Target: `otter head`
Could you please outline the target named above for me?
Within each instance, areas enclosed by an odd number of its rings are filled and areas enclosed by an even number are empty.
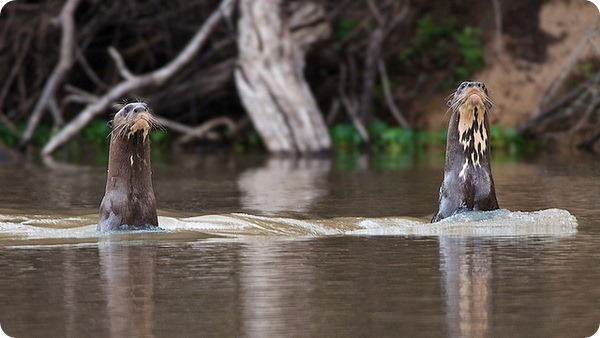
[[[108,126],[113,130],[111,135],[118,137],[123,137],[129,139],[137,133],[141,133],[142,140],[146,141],[153,125],[153,118],[149,111],[148,107],[145,103],[139,102],[129,103],[122,108],[115,114],[114,119],[108,122]]]
[[[462,82],[455,92],[448,105],[453,114],[457,114],[458,120],[458,139],[465,153],[470,159],[472,165],[476,166],[480,166],[480,160],[488,151],[489,141],[488,143],[489,134],[486,123],[486,116],[492,107],[492,103],[485,86],[482,82]]]
[[[106,189],[100,208],[100,216],[98,227],[99,231],[145,229],[156,229],[158,225],[156,206],[156,201],[152,184],[152,177],[149,134],[153,125],[153,117],[145,103],[136,102],[127,104],[115,114],[114,119],[107,124],[112,128],[109,155]]]

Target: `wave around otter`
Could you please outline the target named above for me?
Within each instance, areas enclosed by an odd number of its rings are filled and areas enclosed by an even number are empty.
[[[98,241],[107,238],[129,240],[158,240],[164,243],[171,241],[195,241],[208,238],[246,239],[259,237],[280,238],[300,238],[326,236],[479,236],[502,237],[533,236],[568,236],[577,233],[577,220],[570,212],[560,209],[549,209],[531,212],[501,210],[468,212],[458,214],[433,224],[424,219],[397,217],[374,218],[346,217],[323,219],[304,220],[281,217],[271,217],[240,213],[217,215],[207,215],[182,218],[160,216],[161,230],[136,232],[130,231],[121,231],[104,234],[96,232],[94,215],[71,217],[20,216],[0,214],[0,245],[10,246],[45,245],[96,245]]]

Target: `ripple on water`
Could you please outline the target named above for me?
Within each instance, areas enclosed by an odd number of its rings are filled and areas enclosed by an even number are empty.
[[[184,218],[170,217],[159,217],[160,226],[166,231],[138,234],[144,238],[151,236],[156,240],[171,240],[176,233],[189,233],[204,234],[214,237],[219,236],[241,238],[252,236],[293,237],[345,235],[362,236],[443,236],[451,235],[462,236],[568,236],[576,233],[577,219],[565,209],[549,209],[532,212],[513,212],[506,210],[461,213],[432,224],[423,219],[395,217],[379,218],[344,217],[327,219],[305,220],[280,217],[270,217],[239,213],[220,215],[208,215]],[[0,215],[0,244],[9,245],[26,245],[23,240],[42,239],[51,239],[58,242],[62,239],[69,243],[80,241],[84,243],[95,239],[125,235],[135,239],[137,234],[132,232],[103,234],[96,231],[95,218],[91,216],[61,218],[57,217]]]

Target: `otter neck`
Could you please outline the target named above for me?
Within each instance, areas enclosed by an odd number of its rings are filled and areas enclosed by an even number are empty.
[[[463,153],[466,162],[475,168],[489,163],[489,126],[488,115],[486,109],[483,105],[473,105],[466,101],[457,111],[453,113],[452,121],[455,124],[448,136],[450,139],[452,132],[459,142],[449,142],[449,145],[453,144],[455,148],[453,153]]]
[[[106,186],[113,184],[124,184],[131,185],[131,181],[137,183],[131,186],[137,190],[144,187],[152,188],[151,175],[150,142],[148,138],[144,138],[143,132],[139,131],[129,137],[113,135],[111,137],[111,145],[109,154],[108,173],[109,179]]]

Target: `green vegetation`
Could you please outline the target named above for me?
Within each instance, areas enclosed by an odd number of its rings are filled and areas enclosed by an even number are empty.
[[[330,133],[335,151],[339,160],[343,162],[357,156],[369,151],[376,156],[383,156],[391,167],[396,165],[392,158],[404,158],[430,151],[444,151],[447,134],[447,130],[443,129],[436,133],[419,130],[410,130],[388,124],[389,123],[377,120],[368,125],[370,144],[365,144],[355,127],[350,123],[339,123],[330,128]],[[104,121],[97,120],[90,123],[82,132],[80,137],[73,140],[66,145],[65,150],[73,161],[77,161],[90,156],[99,164],[105,164],[108,159],[108,149],[110,137],[110,130]],[[526,154],[532,154],[540,149],[540,144],[526,141],[522,135],[514,128],[494,125],[491,128],[491,141],[495,156],[516,157]],[[170,146],[172,134],[164,130],[154,130],[150,135],[153,145],[152,159],[160,161],[168,151],[164,150]],[[235,153],[242,153],[264,151],[258,133],[251,131],[234,143],[232,148]],[[9,128],[0,124],[0,143],[12,148],[18,145],[19,137]],[[36,133],[33,140],[34,147],[42,147],[51,135],[51,128],[47,126],[41,126]],[[23,130],[25,125],[17,125],[18,130]]]
[[[108,159],[108,148],[110,140],[110,129],[104,120],[94,120],[87,125],[81,132],[79,136],[67,143],[64,150],[73,161],[77,161],[84,158],[91,156],[96,163],[101,164],[107,163]],[[170,146],[171,136],[173,134],[161,129],[156,129],[149,134],[153,145],[152,150],[152,155],[153,159],[159,159],[164,157],[164,148]],[[19,143],[20,135],[25,129],[26,123],[20,123],[16,125],[17,132],[3,124],[0,124],[0,143],[10,148],[17,148]],[[36,148],[41,148],[47,143],[53,133],[53,129],[47,125],[39,125],[34,134],[32,140],[31,145]]]
[[[376,153],[390,155],[397,155],[421,153],[430,150],[441,150],[445,148],[447,133],[445,129],[435,133],[424,131],[415,131],[393,126],[381,121],[376,121],[369,125],[370,150]],[[515,156],[531,153],[538,149],[539,145],[527,141],[513,128],[494,125],[491,129],[491,143],[495,152],[501,152]],[[335,151],[344,154],[359,153],[367,147],[361,139],[360,135],[351,123],[341,123],[332,127],[330,131]]]
[[[234,152],[239,154],[246,153],[253,153],[260,152],[264,150],[262,142],[260,136],[255,130],[251,130],[246,132],[241,135],[237,136],[233,144],[233,148],[232,148]]]
[[[0,124],[0,143],[5,145],[11,148],[16,148],[19,143],[20,136],[26,128],[26,123],[20,123],[16,125],[16,132],[12,129],[8,127],[3,124]],[[33,146],[41,146],[45,144],[49,139],[52,132],[51,127],[46,125],[40,125],[37,129],[35,134],[33,135],[32,142]]]
[[[462,31],[453,34],[455,40],[458,44],[458,48],[461,56],[461,63],[455,66],[454,73],[458,81],[466,80],[474,73],[482,69],[484,65],[482,44],[480,40],[481,33],[481,29],[477,27],[465,26]]]
[[[99,120],[95,120],[91,122],[83,129],[81,134],[86,141],[96,146],[101,147],[109,144],[110,134],[110,129],[105,121]]]
[[[335,149],[339,152],[344,153],[348,153],[356,151],[359,151],[362,143],[361,137],[359,133],[354,126],[350,123],[339,123],[330,129],[330,135]]]
[[[482,69],[484,65],[481,28],[470,26],[458,27],[455,17],[448,17],[439,23],[432,15],[427,14],[418,20],[415,36],[409,45],[400,52],[398,58],[402,66],[406,69],[416,68],[421,71],[452,68],[454,76],[449,82],[454,83],[466,80],[474,73]]]
[[[19,138],[18,137],[13,131],[13,130],[4,125],[5,124],[0,124],[0,143],[5,145],[11,148],[15,148],[17,146]]]
[[[358,22],[354,20],[344,18],[339,21],[336,26],[334,35],[336,40],[340,40],[348,36],[348,34],[358,26]]]
[[[590,62],[583,62],[578,65],[579,70],[582,75],[587,79],[592,79],[595,74],[594,69],[594,65]]]

